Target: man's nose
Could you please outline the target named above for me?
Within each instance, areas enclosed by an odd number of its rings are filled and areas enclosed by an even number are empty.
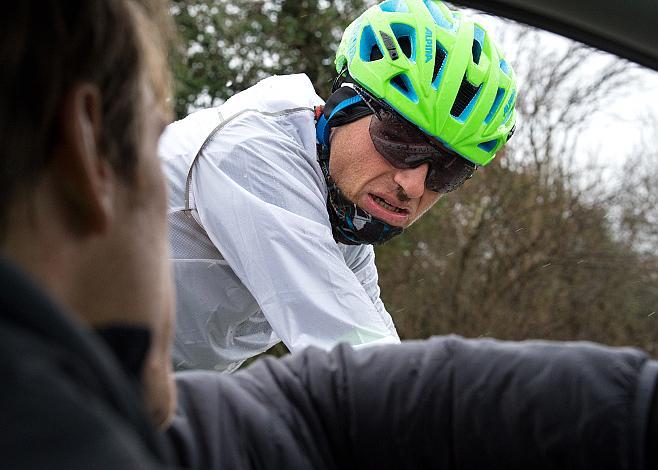
[[[417,167],[408,169],[395,169],[394,181],[402,188],[409,198],[419,198],[424,194],[425,188],[425,182],[429,169],[429,164],[425,163]]]

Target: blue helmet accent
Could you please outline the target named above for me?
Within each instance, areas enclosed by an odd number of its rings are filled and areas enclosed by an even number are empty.
[[[434,1],[430,0],[423,0],[432,17],[437,25],[442,28],[453,32],[457,30],[457,25],[454,16],[450,19],[446,18],[440,8],[436,5]]]
[[[484,121],[487,125],[498,110],[501,104],[505,91],[503,88],[499,88],[496,95],[495,99],[489,112]]]
[[[316,141],[322,145],[329,145],[329,136],[330,126],[328,124],[337,112],[362,100],[361,95],[356,95],[346,99],[339,103],[332,111],[328,119],[323,115],[319,118],[316,124]]]
[[[379,5],[380,9],[385,12],[389,12],[408,13],[409,9],[405,1],[403,0],[386,0]]]
[[[381,56],[379,57],[383,57],[383,48],[374,32],[370,26],[366,26],[368,27],[364,28],[362,40],[360,43],[359,51],[359,55],[362,60],[367,62],[373,60],[371,54],[374,47],[377,47]]]

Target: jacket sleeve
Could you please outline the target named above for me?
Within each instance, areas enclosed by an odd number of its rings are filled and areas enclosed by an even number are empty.
[[[372,245],[338,245],[344,253],[345,261],[353,272],[372,302],[375,308],[380,315],[390,332],[392,337],[399,341],[399,337],[391,316],[387,310],[380,296],[380,290],[378,282],[378,271],[375,262],[375,253]],[[353,344],[356,350],[361,346],[370,346],[378,343],[373,342],[363,345]],[[385,337],[387,343],[391,342],[389,337]]]
[[[399,342],[387,312],[379,310],[353,271],[348,265],[332,235],[325,205],[324,185],[319,168],[304,142],[309,140],[302,127],[293,123],[294,118],[306,123],[307,131],[313,131],[310,111],[296,111],[298,116],[281,114],[274,116],[251,112],[227,123],[204,147],[192,174],[192,191],[200,222],[235,274],[251,293],[279,338],[293,351],[310,344],[328,350],[340,341],[356,345],[373,342]]]
[[[474,468],[501,469],[644,469],[648,421],[651,399],[658,372],[658,365],[637,350],[608,348],[589,343],[505,342],[447,337],[355,351],[343,344],[328,354],[311,348],[282,360],[260,360],[253,366],[230,377],[203,373],[189,373],[178,376],[180,405],[169,435],[176,444],[183,463],[201,468],[417,469],[421,468],[460,469]]]

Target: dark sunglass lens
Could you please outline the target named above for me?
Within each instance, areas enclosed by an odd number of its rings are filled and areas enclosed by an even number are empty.
[[[445,193],[453,191],[461,186],[468,179],[472,176],[475,168],[472,164],[438,142],[432,141],[421,131],[388,110],[382,110],[377,117],[371,119],[369,130],[372,141],[376,150],[393,166],[400,169],[413,168],[426,163],[430,163],[430,168],[426,181],[426,187],[433,191]]]
[[[454,191],[464,184],[466,180],[472,177],[474,172],[474,167],[465,162],[457,161],[448,166],[444,166],[437,164],[432,164],[426,180],[426,187],[433,191],[444,193]]]
[[[397,168],[412,168],[433,160],[439,157],[438,151],[425,140],[421,133],[408,124],[402,122],[389,112],[381,112],[382,118],[378,119],[373,116],[369,128],[370,136],[376,150],[390,163]]]

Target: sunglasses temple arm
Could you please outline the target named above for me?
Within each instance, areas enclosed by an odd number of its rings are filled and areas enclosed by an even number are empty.
[[[362,99],[365,104],[380,121],[382,120],[380,113],[371,105],[370,100],[371,102],[371,97],[364,93],[357,87],[351,83],[347,83],[342,86],[347,86],[353,89]]]

